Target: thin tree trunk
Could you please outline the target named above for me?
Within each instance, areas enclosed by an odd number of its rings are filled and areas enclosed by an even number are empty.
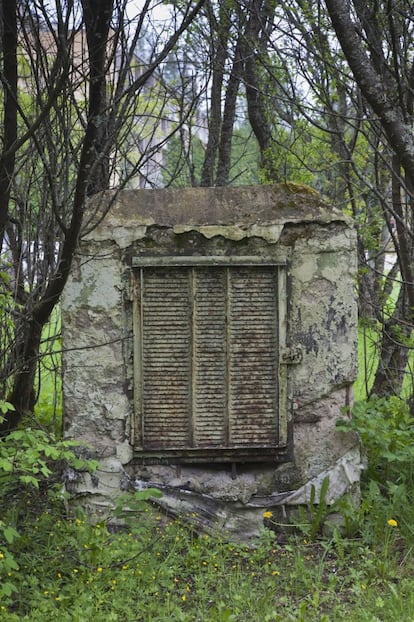
[[[215,183],[216,186],[224,186],[228,184],[231,165],[231,150],[234,124],[235,120],[237,99],[242,73],[242,66],[243,62],[242,55],[242,50],[244,46],[244,33],[240,30],[238,35],[238,39],[235,52],[232,71],[229,80],[226,91],[225,101],[218,155],[217,169]],[[242,28],[240,23],[240,29]]]
[[[384,321],[383,325],[378,367],[375,376],[371,393],[379,395],[399,395],[402,387],[409,351],[407,344],[412,328],[409,318],[413,316],[408,307],[409,291],[413,283],[407,283],[403,275],[408,273],[404,268],[407,264],[411,269],[412,261],[412,243],[407,237],[404,220],[403,208],[401,198],[402,187],[401,189],[400,168],[398,158],[394,156],[392,164],[392,200],[393,212],[397,215],[396,224],[398,244],[397,251],[400,270],[403,276],[397,301],[391,317]]]
[[[260,44],[261,39],[260,34],[265,27],[265,16],[268,11],[267,2],[257,3],[252,0],[249,22],[246,29],[246,42],[244,70],[244,74],[248,114],[249,121],[259,146],[261,161],[260,166],[268,180],[274,182],[278,181],[280,174],[274,163],[272,148],[272,131],[267,116],[267,111],[258,71],[257,48]]]
[[[219,12],[219,21],[216,25],[210,6],[210,28],[213,33],[217,29],[217,36],[215,40],[212,44],[212,51],[216,45],[212,62],[212,83],[210,107],[210,111],[208,123],[208,138],[201,172],[200,185],[205,187],[214,186],[214,174],[216,158],[219,145],[222,119],[222,90],[224,79],[226,62],[229,54],[228,48],[228,44],[230,36],[230,24],[229,17],[226,6],[222,5]]]
[[[3,0],[0,5],[2,28],[2,35],[1,48],[3,57],[2,82],[4,95],[3,148],[0,158],[0,249],[2,246],[3,240],[8,221],[11,184],[12,177],[14,173],[15,153],[13,145],[17,139],[17,14],[16,0]]]

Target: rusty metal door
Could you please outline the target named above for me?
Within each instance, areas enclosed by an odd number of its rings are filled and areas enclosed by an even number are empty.
[[[287,438],[286,421],[286,375],[280,362],[280,349],[284,343],[286,297],[284,265],[256,265],[240,258],[216,262],[211,257],[205,265],[183,265],[172,258],[158,263],[136,258],[133,274],[134,293],[135,445],[141,455],[177,456],[182,459],[227,461],[272,459],[286,453]]]

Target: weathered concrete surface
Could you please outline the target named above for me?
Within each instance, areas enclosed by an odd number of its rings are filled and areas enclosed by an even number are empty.
[[[88,443],[94,455],[103,460],[96,477],[85,476],[77,484],[77,494],[93,496],[100,505],[122,488],[158,485],[165,493],[160,503],[178,512],[198,513],[201,522],[211,528],[217,525],[246,536],[256,533],[262,523],[262,510],[303,502],[309,494],[309,482],[319,483],[328,473],[331,481],[328,497],[331,502],[348,491],[354,494],[358,487],[360,462],[357,438],[334,429],[342,410],[352,399],[351,386],[356,376],[357,314],[354,292],[356,261],[356,236],[351,221],[340,212],[324,204],[319,195],[310,189],[292,184],[230,189],[231,188],[111,192],[95,198],[90,205],[91,220],[100,223],[83,240],[62,302],[64,363],[64,402],[66,435]],[[131,436],[134,415],[133,392],[132,299],[130,288],[131,257],[148,255],[255,256],[271,260],[284,257],[288,265],[288,306],[287,329],[288,345],[301,348],[302,363],[288,367],[289,421],[293,442],[293,457],[290,462],[278,465],[239,465],[235,479],[229,467],[157,465],[140,465],[134,458]]]

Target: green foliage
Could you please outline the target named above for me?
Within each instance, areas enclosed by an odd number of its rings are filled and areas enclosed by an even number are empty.
[[[61,350],[62,346],[61,337],[61,321],[60,304],[54,308],[49,322],[45,325],[42,336],[42,340],[39,363],[39,373],[36,380],[35,387],[38,397],[34,412],[36,424],[41,426],[53,432],[58,436],[62,433],[62,386],[61,369],[62,363]]]
[[[9,402],[5,400],[1,399],[3,400],[0,400],[0,413],[4,414],[3,415],[9,411],[10,410],[14,410],[14,406]]]
[[[360,321],[358,335],[358,364],[359,374],[353,388],[356,401],[365,400],[368,396],[370,390],[372,386],[375,374],[378,364],[378,351],[380,343],[380,330],[376,323]]]
[[[323,135],[312,127],[310,123],[304,120],[297,120],[292,128],[282,125],[277,117],[273,117],[273,122],[277,123],[273,128],[273,148],[264,155],[267,162],[267,167],[272,171],[278,171],[278,176],[276,180],[269,170],[260,170],[260,182],[264,184],[287,181],[291,180],[298,183],[320,188],[324,169],[328,160],[331,164],[335,157],[331,149],[327,146],[326,139]],[[323,184],[325,192],[326,191],[328,183]]]
[[[412,526],[414,518],[414,447],[412,441],[414,433],[414,419],[410,413],[409,405],[398,397],[384,398],[375,396],[364,402],[358,402],[354,405],[352,418],[339,423],[338,428],[344,431],[354,430],[359,434],[366,457],[367,466],[363,478],[362,501],[360,509],[360,523],[363,535],[370,542],[384,542],[384,534],[389,532],[390,528],[398,526],[398,536],[409,546],[414,545],[414,530]],[[396,521],[396,525],[387,524],[389,520]],[[384,526],[388,526],[385,533]]]
[[[354,405],[351,419],[340,423],[338,427],[342,430],[353,430],[358,432],[363,446],[367,453],[367,477],[383,484],[390,481],[397,483],[403,481],[411,481],[413,477],[414,453],[414,446],[412,442],[414,431],[414,420],[410,413],[409,405],[397,397],[383,398],[374,396],[364,402],[358,402]]]
[[[69,463],[74,469],[85,469],[86,462],[77,458],[73,452],[73,448],[79,444],[74,441],[64,440],[57,440],[51,435],[42,430],[34,430],[27,428],[13,431],[7,436],[0,438],[0,486],[2,495],[7,495],[15,492],[19,492],[21,485],[30,485],[36,488],[53,474],[53,465],[59,461]],[[97,465],[88,462],[88,467]]]
[[[187,187],[196,186],[200,184],[205,147],[199,137],[194,136],[190,145],[183,145],[180,138],[177,134],[169,139],[165,155],[165,161],[163,171],[163,182],[172,187]],[[229,185],[248,185],[259,183],[259,150],[247,123],[234,129],[232,140],[231,167]]]
[[[5,270],[0,270],[0,367],[5,366],[9,353],[9,349],[14,337],[14,323],[13,318],[15,313],[19,311],[19,306],[15,302],[11,290],[11,279],[8,270],[10,266],[6,263]],[[0,413],[4,415],[7,410],[7,403],[5,400],[9,387],[9,383],[7,377],[0,387]]]
[[[169,139],[167,147],[165,151],[165,163],[162,176],[165,184],[174,187],[191,187],[200,183],[200,174],[203,160],[204,148],[200,138],[193,138],[190,148],[190,157],[188,158],[184,152],[180,137],[177,134]]]
[[[317,498],[315,486],[312,484],[309,501],[306,508],[299,508],[299,520],[296,524],[300,531],[311,540],[314,540],[320,534],[325,521],[330,511],[326,500],[329,487],[329,477],[327,476],[323,480],[318,497]]]
[[[14,431],[8,435],[0,438],[0,502],[3,509],[0,525],[0,601],[10,598],[19,591],[19,583],[16,579],[21,563],[17,554],[25,539],[20,529],[21,517],[29,515],[27,506],[33,499],[40,499],[44,503],[49,503],[56,485],[62,487],[56,482],[57,466],[69,465],[76,469],[88,470],[97,467],[93,461],[86,462],[77,458],[73,451],[77,442],[57,440],[43,431],[27,428]],[[2,399],[0,403],[0,410],[4,412],[13,407]]]

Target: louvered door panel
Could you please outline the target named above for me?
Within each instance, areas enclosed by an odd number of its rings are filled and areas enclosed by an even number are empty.
[[[191,441],[189,425],[189,410],[191,402],[191,385],[189,381],[191,372],[191,303],[189,273],[187,269],[171,269],[160,271],[155,269],[144,271],[142,289],[142,408],[144,448],[163,447],[187,447]]]
[[[227,359],[226,336],[227,325],[226,320],[226,271],[222,269],[200,269],[194,271],[194,327],[193,331],[194,345],[193,370],[194,378],[194,398],[193,402],[194,414],[195,446],[217,447],[226,445],[228,432],[227,401]]]
[[[231,271],[229,291],[229,324],[230,328],[229,385],[230,443],[237,446],[244,445],[254,446],[273,445],[277,444],[277,398],[278,394],[277,379],[277,276],[275,270],[271,268],[251,269],[241,269]]]

